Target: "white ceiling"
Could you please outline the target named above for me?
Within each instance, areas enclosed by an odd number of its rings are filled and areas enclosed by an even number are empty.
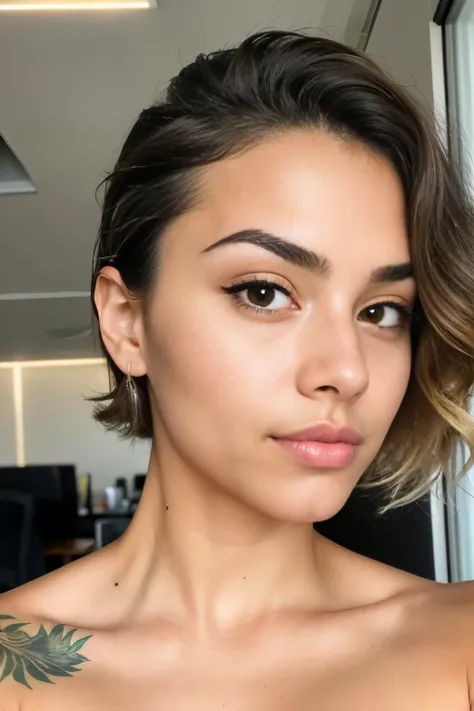
[[[111,169],[125,136],[141,109],[152,102],[174,74],[198,53],[233,44],[255,30],[269,27],[291,29],[322,29],[335,39],[344,39],[347,27],[362,23],[371,0],[178,0],[160,0],[158,9],[142,11],[15,14],[2,13],[0,19],[0,132],[26,167],[37,187],[37,194],[0,196],[0,360],[93,356],[97,351],[91,337],[59,341],[46,334],[45,329],[81,327],[90,320],[89,298],[14,300],[2,301],[2,294],[88,291],[92,249],[100,213],[93,192],[107,169]]]

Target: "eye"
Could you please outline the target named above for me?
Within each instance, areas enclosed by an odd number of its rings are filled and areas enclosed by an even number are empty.
[[[236,301],[238,306],[245,308],[249,308],[256,312],[270,314],[281,311],[290,306],[292,301],[290,293],[286,288],[276,282],[264,279],[256,279],[248,281],[242,282],[235,284],[230,287],[223,287],[223,291],[233,297]]]
[[[371,305],[362,311],[360,317],[363,320],[377,326],[382,329],[404,329],[410,324],[412,317],[412,311],[408,308],[400,304],[393,302],[384,302]]]

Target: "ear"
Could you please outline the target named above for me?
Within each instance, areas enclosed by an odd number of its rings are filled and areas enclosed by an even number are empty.
[[[142,311],[139,301],[131,295],[124,283],[117,269],[107,265],[101,271],[97,279],[94,295],[94,301],[98,312],[100,332],[106,349],[115,363],[124,373],[128,372],[129,364],[131,364],[131,376],[143,376],[146,372],[146,368],[144,356],[144,332]]]

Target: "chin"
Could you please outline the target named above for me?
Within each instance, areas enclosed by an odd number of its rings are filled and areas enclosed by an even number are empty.
[[[273,490],[264,500],[260,497],[258,508],[269,517],[283,522],[299,524],[310,524],[327,520],[333,517],[343,508],[354,488],[348,482],[336,481],[333,473],[333,481],[316,480],[315,476],[310,487],[298,486],[293,485],[280,492]]]

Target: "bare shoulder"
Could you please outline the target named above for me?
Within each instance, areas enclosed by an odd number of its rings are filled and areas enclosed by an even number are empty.
[[[416,708],[469,709],[469,687],[474,690],[474,582],[446,584],[428,580],[371,560],[351,555],[345,570],[350,572],[344,588],[349,590],[352,597],[357,593],[355,612],[359,633],[356,639],[359,657],[361,653],[361,639],[365,639],[369,647],[378,649],[377,658],[363,668],[375,670],[376,665],[385,670],[398,670],[399,682],[396,688],[408,698],[424,698]],[[374,671],[370,682],[373,686],[379,676],[386,682],[383,674]],[[363,581],[364,585],[349,587],[349,580]],[[401,703],[400,708],[408,707]]]
[[[435,614],[439,610],[441,619],[440,623],[443,634],[449,641],[454,656],[458,664],[465,670],[470,709],[474,709],[474,582],[469,582],[456,583],[445,585],[443,590],[438,591],[432,603],[432,613],[433,625],[435,621]]]
[[[341,567],[344,571],[342,588],[348,596],[349,604],[340,604],[341,608],[350,606],[352,600],[355,607],[375,611],[380,609],[380,615],[374,614],[373,619],[381,622],[381,628],[397,638],[399,632],[404,640],[415,645],[426,642],[432,649],[444,647],[446,655],[451,648],[454,658],[466,663],[470,653],[474,663],[474,582],[452,583],[441,583],[426,579],[359,555],[331,547],[332,556],[336,554],[345,559]]]
[[[423,622],[432,623],[436,620],[436,627],[442,633],[447,633],[463,635],[470,635],[474,629],[474,582],[469,581],[460,583],[440,583],[430,582],[429,584],[407,590],[407,599],[410,603],[409,609],[413,615],[418,615]]]
[[[18,711],[30,697],[31,689],[35,689],[35,700],[40,698],[43,691],[71,677],[78,677],[87,670],[94,634],[89,624],[90,618],[88,611],[91,606],[94,589],[93,580],[97,565],[72,564],[0,596],[0,711]]]
[[[427,591],[423,600],[425,610],[424,614],[428,620],[439,628],[440,633],[454,642],[459,654],[463,656],[464,661],[472,666],[474,662],[474,582],[468,580],[467,582],[444,584],[436,584],[431,590]]]
[[[459,670],[467,680],[471,679],[474,684],[474,582],[452,583],[446,584],[433,582],[426,585],[410,585],[400,597],[403,602],[403,611],[401,628],[404,639],[410,639],[435,655],[440,651],[445,664]]]
[[[99,610],[102,623],[106,621],[108,612],[112,610],[108,596],[113,588],[117,567],[121,562],[113,559],[115,550],[112,545],[105,549],[100,550],[0,596],[0,612],[6,611],[7,614],[20,614],[38,620],[49,620],[53,623],[70,623],[75,626],[88,628],[94,625],[96,619],[95,611]]]
[[[34,609],[29,610],[24,592],[21,588],[18,593],[13,592],[0,596],[0,711],[18,711],[22,709],[30,691],[50,686],[67,677],[75,677],[89,661],[87,655],[87,644],[92,635],[66,624],[62,624],[51,618],[40,618]]]

